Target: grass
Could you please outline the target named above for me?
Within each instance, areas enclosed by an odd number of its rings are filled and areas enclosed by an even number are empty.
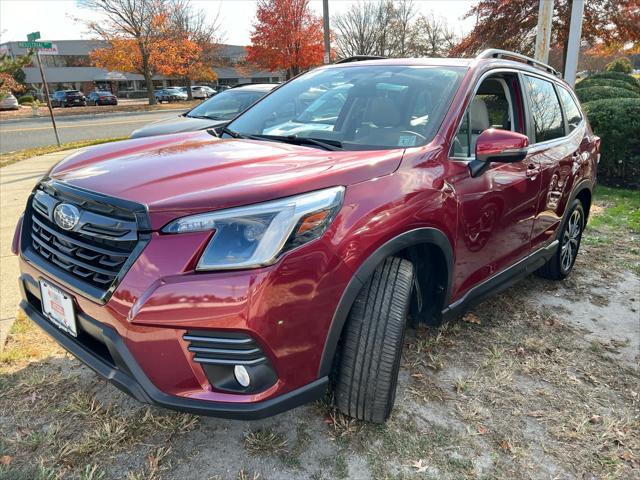
[[[2,167],[36,156],[63,151],[66,150],[87,147],[126,139],[129,137],[111,137],[113,138],[96,139],[62,143],[60,147],[54,145],[31,148],[0,155],[0,167]]]
[[[617,230],[628,230],[636,234],[640,234],[640,192],[632,190],[618,189],[602,186],[598,186],[596,192],[596,202],[606,207],[598,214],[591,218],[590,222],[590,226],[596,228],[606,227]]]

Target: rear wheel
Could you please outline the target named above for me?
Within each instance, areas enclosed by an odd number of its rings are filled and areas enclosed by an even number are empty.
[[[345,327],[336,391],[336,401],[338,409],[347,415],[363,420],[379,423],[384,422],[390,414],[394,403],[397,382],[414,274],[413,263],[397,257],[389,257],[375,270],[371,278],[363,287],[355,301]]]
[[[584,210],[580,201],[576,199],[571,205],[558,237],[560,245],[553,257],[536,272],[542,277],[554,280],[561,280],[567,277],[572,271],[579,249],[582,235],[585,225],[585,219]]]

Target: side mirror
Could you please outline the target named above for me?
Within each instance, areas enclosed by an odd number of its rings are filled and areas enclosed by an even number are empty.
[[[516,132],[491,128],[481,133],[477,139],[475,151],[475,159],[468,164],[473,177],[480,175],[489,165],[492,162],[509,163],[513,163],[521,161],[527,157],[529,143],[528,137],[522,134]]]

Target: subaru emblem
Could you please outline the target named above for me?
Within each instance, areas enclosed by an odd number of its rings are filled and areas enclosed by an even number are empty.
[[[54,220],[57,225],[64,230],[72,230],[78,223],[80,219],[80,212],[78,208],[73,205],[65,203],[62,203],[55,207],[54,214]]]

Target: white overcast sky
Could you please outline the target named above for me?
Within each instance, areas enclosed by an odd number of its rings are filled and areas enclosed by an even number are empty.
[[[82,24],[74,21],[72,17],[80,17],[86,19],[98,19],[95,13],[89,10],[78,8],[75,0],[0,0],[0,29],[1,41],[24,41],[29,32],[40,31],[44,40],[58,40],[90,38]],[[248,0],[195,0],[191,2],[197,7],[205,10],[212,18],[219,10],[223,21],[224,39],[226,43],[246,45],[249,41],[256,10],[256,1]],[[473,19],[462,20],[461,18],[475,2],[466,0],[414,0],[418,11],[425,13],[434,12],[435,14],[446,18],[459,34],[468,32],[473,26]],[[353,2],[349,0],[329,0],[330,15],[338,14],[345,11]],[[317,14],[322,15],[322,0],[311,0],[311,6]]]

